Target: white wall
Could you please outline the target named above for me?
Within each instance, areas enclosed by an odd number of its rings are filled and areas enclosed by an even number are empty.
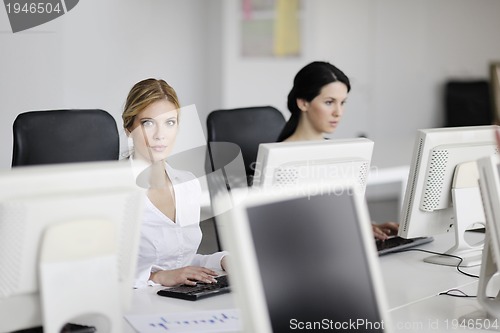
[[[449,78],[487,78],[489,61],[500,60],[498,36],[500,29],[500,0],[303,0],[303,55],[299,58],[277,59],[244,59],[239,56],[239,0],[83,0],[67,14],[51,22],[25,32],[11,34],[5,10],[0,10],[0,102],[4,121],[0,123],[0,168],[9,168],[12,154],[12,123],[18,113],[30,110],[57,108],[101,108],[110,112],[121,125],[120,114],[128,90],[138,80],[148,77],[163,77],[176,88],[183,105],[196,104],[203,125],[208,113],[212,109],[268,104],[279,108],[287,117],[286,98],[296,71],[311,60],[327,60],[339,66],[351,78],[353,86],[342,123],[333,137],[350,137],[365,134],[376,142],[373,164],[382,167],[409,163],[416,128],[438,127],[443,125],[442,85]],[[178,141],[183,142],[191,137],[189,128]]]
[[[489,61],[500,60],[500,44],[497,39],[500,28],[500,1],[488,0],[304,0],[303,56],[298,59],[263,59],[255,60],[242,58],[238,52],[238,6],[231,0],[225,2],[225,78],[222,104],[227,107],[234,107],[243,105],[270,104],[279,108],[288,116],[286,109],[286,95],[291,87],[293,76],[300,67],[313,60],[327,60],[340,67],[352,80],[352,88],[342,123],[332,137],[353,137],[363,133],[376,142],[372,164],[380,167],[410,164],[415,132],[417,128],[439,127],[444,125],[442,87],[447,79],[487,78]]]
[[[148,77],[163,78],[174,86],[183,105],[205,105],[207,96],[205,82],[207,76],[206,61],[202,53],[206,46],[206,27],[209,21],[205,14],[209,2],[188,0],[83,0],[75,8],[58,19],[24,32],[12,34],[5,10],[0,9],[0,92],[1,110],[4,121],[0,123],[0,168],[10,168],[12,149],[12,124],[18,113],[33,110],[71,108],[100,108],[108,111],[115,117],[121,134],[121,112],[128,92],[134,83]]]

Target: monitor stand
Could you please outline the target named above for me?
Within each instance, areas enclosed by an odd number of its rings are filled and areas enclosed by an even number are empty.
[[[465,236],[466,231],[471,225],[478,224],[485,225],[485,216],[478,182],[479,176],[476,161],[460,163],[455,169],[451,191],[453,208],[455,219],[454,223],[455,237],[455,245],[444,253],[455,257],[437,255],[431,256],[424,259],[425,262],[437,264],[441,265],[467,267],[477,266],[481,264],[484,241],[471,245],[466,241]],[[462,262],[456,257],[462,258]]]
[[[43,313],[42,319],[45,332],[59,332],[66,323],[84,324],[95,327],[99,332],[122,333],[122,321],[120,297],[118,289],[118,271],[116,243],[116,227],[111,221],[98,219],[70,221],[56,224],[49,227],[44,233],[41,245],[39,261],[39,290]]]

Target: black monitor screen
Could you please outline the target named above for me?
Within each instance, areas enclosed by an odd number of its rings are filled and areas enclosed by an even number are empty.
[[[384,327],[377,304],[376,297],[358,223],[358,218],[352,194],[344,193],[340,195],[320,195],[282,201],[248,208],[247,212],[273,331],[278,332],[309,329],[366,332],[382,332]]]

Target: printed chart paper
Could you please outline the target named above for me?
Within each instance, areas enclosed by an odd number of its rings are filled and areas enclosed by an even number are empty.
[[[235,309],[229,309],[225,310],[206,311],[190,312],[184,312],[155,315],[127,315],[125,318],[137,332],[144,333],[171,332],[195,332],[199,333],[220,332],[228,332],[241,331],[242,328],[239,311]]]

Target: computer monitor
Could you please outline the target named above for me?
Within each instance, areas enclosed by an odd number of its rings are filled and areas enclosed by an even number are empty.
[[[389,332],[387,317],[387,306],[366,204],[359,193],[353,195],[353,185],[328,186],[313,193],[307,193],[307,187],[302,191],[291,191],[287,189],[265,188],[252,188],[248,191],[232,190],[234,208],[220,215],[217,220],[223,246],[230,252],[229,271],[230,282],[234,289],[236,302],[241,311],[244,332],[286,332],[294,330],[314,331],[319,330],[378,332]],[[214,198],[214,205],[225,204],[226,196]]]
[[[403,204],[404,195],[409,172],[409,165],[407,166],[400,166],[384,168],[370,168],[370,172],[368,176],[366,187],[365,196],[372,221],[378,221],[382,222],[391,221],[400,221],[401,208]]]
[[[356,138],[354,139],[341,139],[314,141],[284,142],[260,144],[258,152],[253,183],[253,187],[281,187],[302,185],[306,184],[311,185],[327,182],[331,184],[348,181],[354,182],[363,193],[369,171],[374,142],[365,138]]]
[[[500,221],[500,166],[498,156],[489,156],[478,160],[479,178],[480,188],[486,220],[486,234],[479,280],[478,293],[478,300],[487,314],[477,317],[500,319],[500,289],[494,281],[498,274],[500,266],[500,227],[497,222]]]
[[[484,226],[485,220],[478,185],[478,176],[476,160],[496,153],[497,149],[494,134],[497,126],[473,126],[469,127],[441,128],[419,130],[417,133],[401,216],[399,231],[399,236],[406,238],[429,236],[450,232],[455,233],[455,245],[445,253],[453,256],[432,256],[424,259],[424,261],[437,264],[455,266],[459,264],[465,267],[479,265],[481,261],[481,255],[483,244],[469,244],[464,237],[467,229],[480,225]],[[462,258],[462,262],[452,255]]]
[[[136,184],[129,163],[115,161],[111,162],[95,162],[22,167],[0,171],[0,332],[6,332],[39,326],[43,326],[45,332],[59,332],[65,323],[87,324],[96,327],[98,331],[122,333],[122,318],[121,311],[127,308],[131,300],[136,265],[142,209],[140,191]]]

